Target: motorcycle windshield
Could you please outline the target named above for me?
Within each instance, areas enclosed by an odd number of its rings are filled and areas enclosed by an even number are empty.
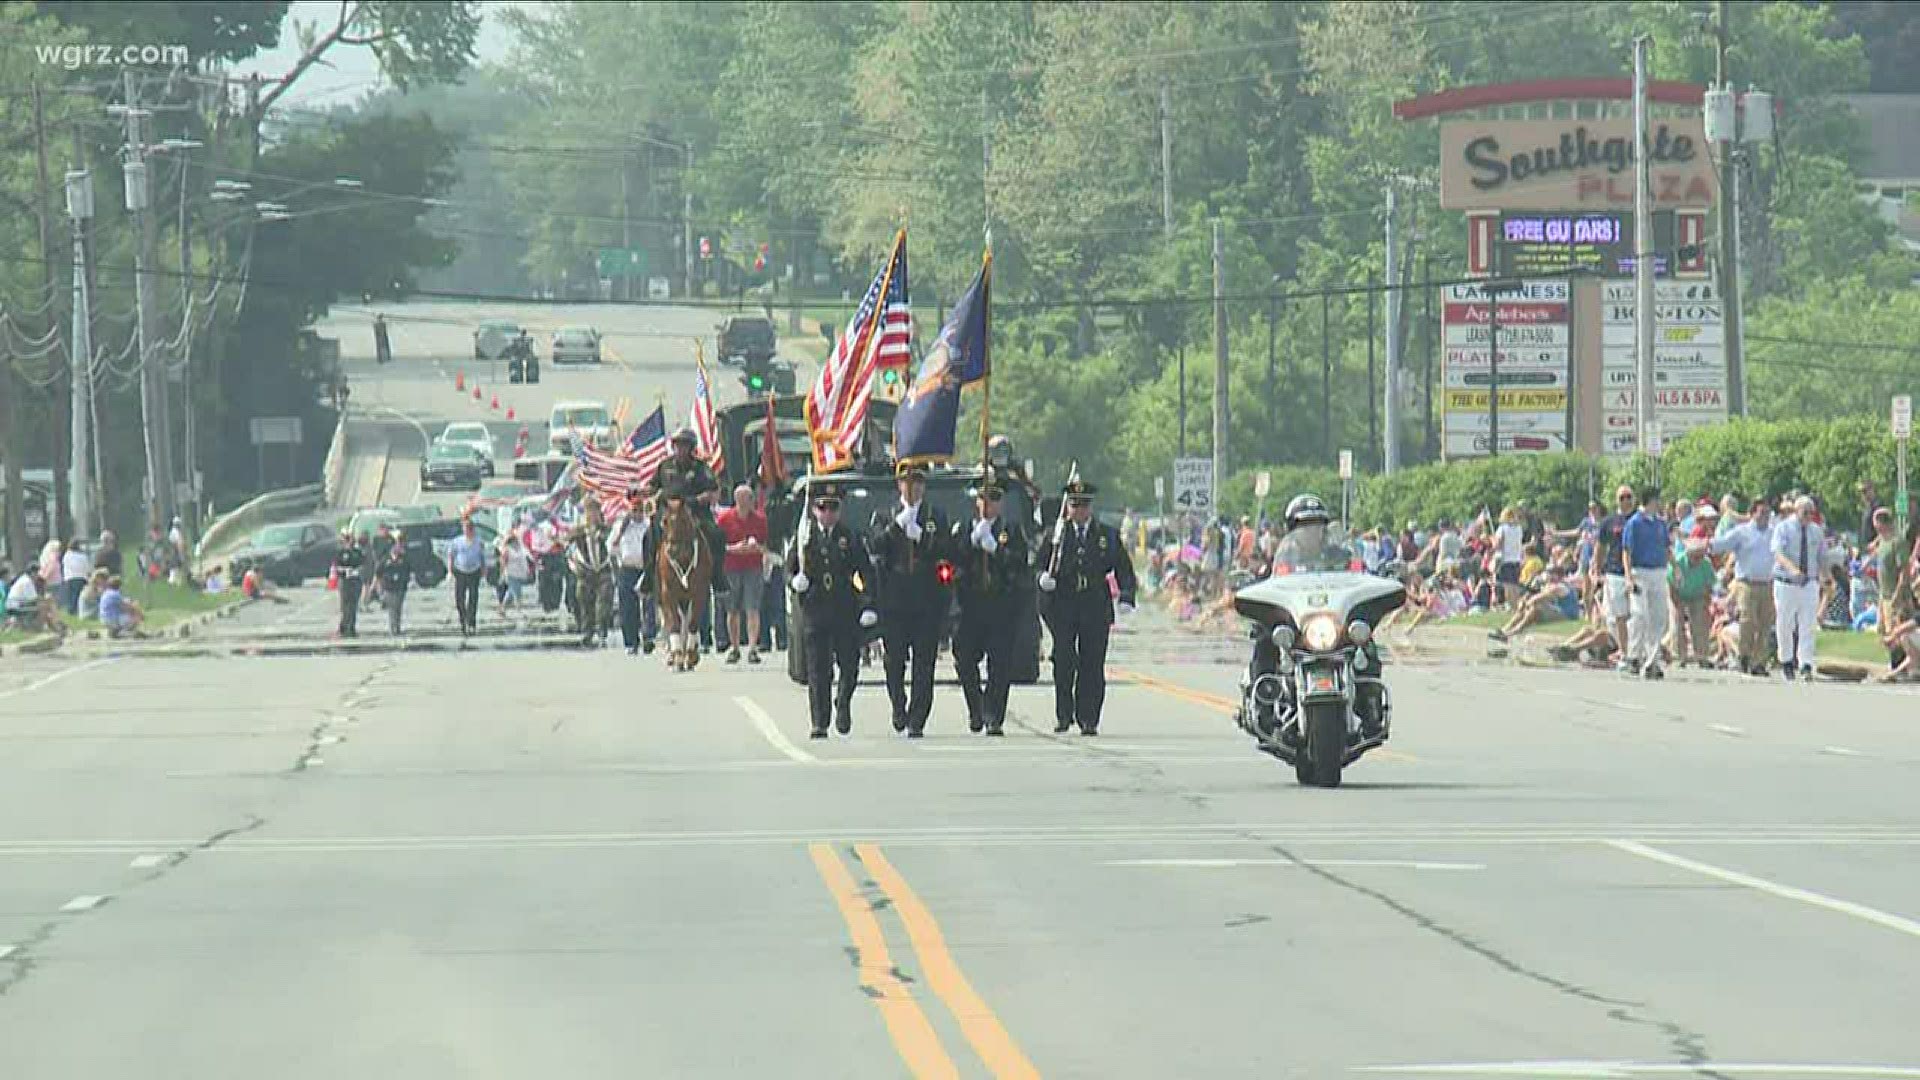
[[[1360,571],[1365,567],[1353,538],[1337,526],[1330,525],[1323,527],[1310,525],[1294,530],[1283,537],[1274,555],[1273,574]]]

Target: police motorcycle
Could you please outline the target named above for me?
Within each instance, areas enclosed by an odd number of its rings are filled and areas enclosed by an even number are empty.
[[[1300,495],[1286,509],[1287,532],[1274,555],[1272,577],[1235,591],[1234,610],[1249,621],[1254,654],[1241,681],[1241,703],[1234,719],[1263,751],[1294,766],[1298,781],[1307,786],[1338,787],[1343,768],[1388,739],[1391,703],[1373,630],[1388,614],[1406,604],[1406,590],[1398,580],[1367,574],[1353,539],[1334,522],[1317,496]]]

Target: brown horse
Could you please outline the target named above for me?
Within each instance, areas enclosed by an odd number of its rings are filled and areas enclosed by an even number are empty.
[[[666,495],[660,503],[661,538],[655,568],[661,620],[669,641],[668,664],[675,671],[691,671],[699,660],[699,627],[708,601],[714,568],[694,515],[682,498]]]

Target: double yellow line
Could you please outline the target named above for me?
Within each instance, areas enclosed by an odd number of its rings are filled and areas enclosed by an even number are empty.
[[[855,946],[861,983],[881,1013],[895,1047],[915,1077],[958,1080],[959,1072],[928,1018],[896,969],[873,903],[866,899],[842,858],[826,843],[813,843],[808,848],[814,864],[835,899]],[[886,897],[887,903],[903,923],[926,982],[943,1002],[979,1058],[997,1078],[1038,1078],[1038,1071],[963,974],[947,948],[942,932],[928,909],[875,844],[855,844],[852,855]]]

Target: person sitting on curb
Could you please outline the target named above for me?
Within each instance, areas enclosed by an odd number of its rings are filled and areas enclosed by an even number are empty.
[[[77,609],[78,618],[86,619],[98,619],[99,601],[112,575],[106,567],[96,568],[79,594]]]
[[[56,612],[53,598],[44,590],[42,576],[38,565],[31,565],[14,580],[7,593],[5,607],[8,622],[28,632],[48,631],[64,638],[67,628]]]
[[[100,601],[100,619],[107,629],[110,637],[115,638],[128,637],[143,638],[147,635],[139,629],[147,616],[137,603],[125,597],[122,591],[123,580],[119,577],[109,578],[106,590],[102,593]]]
[[[1521,600],[1517,611],[1504,627],[1489,632],[1489,638],[1504,643],[1511,637],[1538,623],[1554,621],[1558,619],[1578,619],[1580,611],[1579,596],[1567,579],[1564,567],[1557,565],[1546,571],[1545,583],[1534,592]]]

